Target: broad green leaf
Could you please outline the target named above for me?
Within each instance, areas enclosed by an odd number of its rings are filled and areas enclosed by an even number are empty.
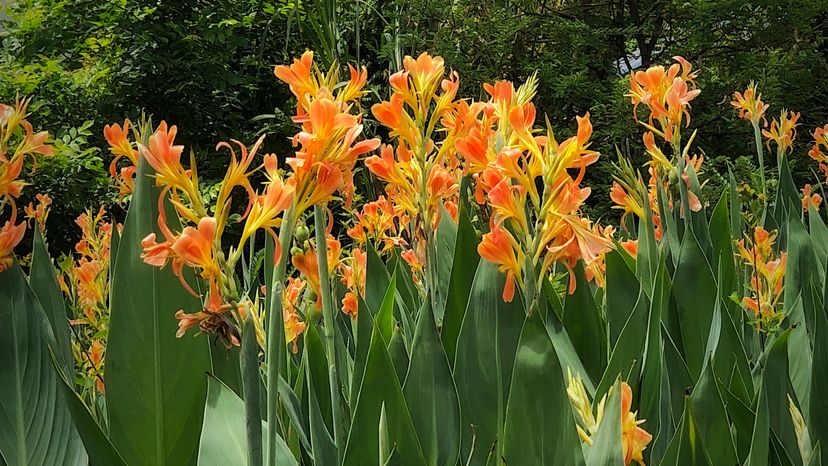
[[[621,255],[618,251],[612,251],[606,255],[606,308],[609,333],[609,345],[614,347],[636,304],[640,300],[639,293],[641,287],[633,270],[629,268]]]
[[[616,380],[608,397],[603,419],[600,424],[592,445],[588,450],[586,457],[586,466],[624,466],[622,443],[621,382]]]
[[[564,376],[571,371],[573,375],[580,375],[587,391],[593,397],[595,393],[595,386],[589,375],[583,365],[559,317],[557,309],[562,309],[563,305],[561,304],[559,296],[555,293],[550,282],[546,279],[542,291],[542,301],[546,303],[549,309],[542,307],[540,309],[546,316],[546,325],[547,331],[561,363],[562,372]]]
[[[817,309],[814,330],[813,369],[811,375],[810,385],[811,393],[819,395],[812,396],[808,410],[802,412],[808,422],[808,427],[811,432],[812,438],[824,441],[828,441],[828,416],[824,415],[828,412],[828,397],[824,396],[828,391],[828,318],[824,309]]]
[[[453,466],[459,461],[461,425],[459,399],[448,361],[437,331],[434,315],[427,300],[420,312],[411,353],[411,359],[403,391],[421,445],[426,456],[426,464],[433,466]]]
[[[734,442],[732,438],[726,410],[713,370],[712,364],[708,361],[690,397],[694,419],[694,424],[703,443],[711,457],[715,458],[723,464],[738,464],[738,460]]]
[[[592,380],[600,380],[604,368],[607,360],[607,346],[603,324],[584,271],[583,263],[579,262],[572,272],[575,276],[576,287],[573,293],[567,295],[564,304],[563,324],[575,349],[587,372]]]
[[[456,353],[456,344],[467,306],[475,273],[480,259],[477,250],[478,240],[466,210],[461,202],[461,206],[458,216],[457,238],[454,253],[444,315],[442,317],[441,339],[450,362],[453,366]]]
[[[40,303],[51,326],[55,341],[54,352],[62,370],[67,375],[74,374],[74,361],[70,342],[71,334],[62,292],[56,278],[56,271],[53,265],[42,234],[39,228],[34,228],[33,246],[29,282],[32,290]]]
[[[647,429],[653,437],[651,443],[645,451],[645,458],[654,463],[659,462],[666,450],[673,433],[673,416],[668,375],[665,365],[664,348],[661,319],[669,304],[671,284],[663,260],[654,278],[654,286],[647,324],[647,335],[645,345],[644,358],[642,362],[642,381],[639,402],[639,409],[640,417],[647,420]]]
[[[672,288],[677,307],[681,334],[681,340],[684,351],[683,357],[694,380],[700,377],[705,357],[705,352],[717,294],[717,285],[709,264],[695,236],[690,232],[685,232],[681,247],[681,251],[676,267]]]
[[[409,366],[409,356],[405,346],[404,339],[401,327],[397,324],[396,324],[390,341],[388,345],[388,352],[395,370],[396,375],[400,384],[404,383]]]
[[[760,386],[757,403],[755,421],[753,429],[751,445],[749,454],[745,462],[745,466],[768,466],[769,447],[770,441],[769,434],[769,411],[766,386],[763,382]]]
[[[394,308],[396,293],[396,272],[390,280],[383,299],[377,310],[374,321],[374,326],[379,329],[381,337],[385,340],[386,346],[390,343],[395,325]]]
[[[504,303],[501,296],[506,276],[498,272],[496,265],[484,260],[479,263],[473,284],[467,308],[458,339],[455,363],[455,380],[461,405],[462,431],[461,459],[470,459],[469,465],[481,465],[485,463],[495,441],[505,413],[517,345],[525,314],[517,296],[512,303]]]
[[[779,447],[782,456],[786,456],[792,459],[795,464],[802,464],[794,429],[789,410],[789,399],[797,399],[788,374],[789,368],[789,341],[793,331],[789,329],[781,333],[769,345],[762,357],[759,363],[764,365],[764,383],[768,398],[768,409],[769,422],[772,434],[779,440]]]
[[[236,394],[220,381],[212,376],[208,378],[208,394],[204,410],[203,423],[198,450],[198,466],[248,466],[248,447],[245,432],[245,412],[244,403]],[[276,464],[289,466],[298,464],[289,448],[280,437],[277,437],[277,453]],[[263,421],[262,433],[265,437],[268,426]]]
[[[330,396],[327,377],[324,376],[325,388],[317,388],[315,384],[319,377],[307,376],[307,405],[311,443],[311,450],[315,464],[335,464],[337,460],[337,450],[329,430],[330,420]],[[328,425],[321,409],[319,400],[323,396],[328,406]],[[311,364],[307,345],[304,354],[306,368]],[[314,356],[315,357],[324,356],[324,351]],[[316,352],[323,351],[320,347]],[[321,341],[315,344],[321,345]],[[315,340],[319,339],[317,334]]]
[[[436,256],[429,259],[436,260],[437,278],[437,288],[439,294],[434,312],[437,320],[442,321],[444,317],[445,306],[447,297],[450,292],[451,278],[456,247],[456,243],[458,232],[458,224],[454,222],[443,206],[441,206],[441,211],[440,220],[436,234]]]
[[[365,302],[372,316],[378,313],[386,295],[391,279],[389,272],[379,255],[372,245],[368,243],[367,248],[366,280],[365,295]]]
[[[126,463],[109,440],[101,426],[92,416],[90,410],[66,380],[62,380],[61,387],[74,424],[82,441],[91,465],[108,465],[117,466],[126,465]]]
[[[86,454],[64,398],[62,384],[49,351],[55,344],[50,325],[40,304],[29,286],[17,262],[0,274],[0,363],[0,455],[9,466],[80,464],[86,462]]]
[[[717,270],[721,272],[718,278],[719,286],[723,291],[722,296],[729,296],[736,288],[735,267],[735,258],[733,248],[733,238],[730,227],[730,218],[728,210],[728,198],[727,191],[723,191],[721,196],[711,215],[710,224],[710,234],[713,250],[712,270]]]
[[[240,352],[237,347],[228,348],[223,342],[217,339],[210,339],[210,356],[212,371],[213,374],[235,392],[240,394],[242,389],[241,385]]]
[[[812,207],[808,209],[809,228],[811,240],[818,264],[824,264],[828,263],[828,227],[823,220],[818,208]],[[824,283],[827,272],[823,269],[819,269],[821,278]]]
[[[360,466],[379,465],[380,440],[380,419],[383,407],[387,414],[387,431],[389,440],[399,454],[399,464],[423,466],[425,462],[400,385],[396,377],[388,377],[395,370],[386,349],[385,339],[381,335],[379,324],[375,322],[370,348],[362,382],[353,412],[353,416],[344,456],[343,466]]]
[[[350,405],[354,406],[356,402],[356,398],[361,384],[365,366],[369,350],[373,328],[373,319],[365,301],[360,297],[358,297],[358,311],[354,331],[356,342],[353,359],[353,369],[351,373],[350,398]]]
[[[330,385],[328,373],[328,363],[323,341],[318,332],[316,325],[310,323],[306,329],[304,339],[304,356],[306,359],[306,376],[310,381],[309,387],[313,387],[317,391],[313,392],[309,392],[309,397],[314,397],[322,414],[322,419],[328,432],[333,432],[333,428]]]
[[[557,355],[537,310],[526,318],[520,337],[515,358],[514,369],[505,420],[503,458],[507,465],[556,464],[577,466],[585,464],[566,390],[566,384]],[[544,393],[540,397],[539,389]]]
[[[800,213],[801,200],[798,189],[793,180],[788,163],[787,159],[783,157],[777,157],[779,164],[779,183],[776,196],[773,217],[778,225],[784,224],[786,218]]]
[[[107,409],[109,415],[110,439],[128,463],[164,465],[191,465],[195,460],[207,388],[204,374],[211,369],[207,336],[190,334],[176,339],[177,321],[174,314],[179,310],[193,312],[201,309],[201,302],[185,290],[170,268],[160,269],[145,264],[141,258],[141,241],[148,233],[157,232],[157,190],[148,174],[151,169],[142,157],[134,193],[124,226],[115,268],[112,275],[111,317],[107,343],[106,378]],[[170,211],[168,219],[176,217]]]
[[[641,372],[642,356],[644,352],[647,335],[648,314],[651,306],[645,292],[641,290],[617,341],[596,392],[595,399],[601,399],[620,376],[627,381],[635,391],[638,387],[639,376]]]

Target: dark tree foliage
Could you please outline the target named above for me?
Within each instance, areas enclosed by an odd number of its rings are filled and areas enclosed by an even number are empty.
[[[785,107],[802,113],[794,170],[797,182],[813,181],[805,151],[813,128],[828,121],[828,41],[828,3],[818,0],[510,0],[311,0],[302,3],[266,0],[124,0],[101,2],[78,0],[22,0],[7,8],[0,66],[0,99],[8,101],[18,93],[35,96],[37,124],[62,136],[85,121],[93,121],[89,143],[102,148],[102,125],[143,112],[179,125],[181,138],[207,166],[205,178],[220,176],[226,159],[214,151],[215,143],[232,137],[249,143],[259,131],[269,132],[267,150],[283,154],[290,152],[290,93],[272,76],[272,65],[290,60],[306,48],[313,48],[324,61],[356,61],[368,67],[372,80],[366,105],[386,95],[386,74],[399,68],[402,55],[426,51],[444,56],[448,65],[460,73],[463,96],[482,97],[482,83],[498,79],[521,81],[537,71],[540,83],[536,104],[563,137],[575,130],[574,116],[590,111],[595,130],[594,147],[604,155],[587,180],[594,190],[589,202],[593,217],[616,218],[607,196],[616,149],[643,163],[640,133],[626,97],[630,69],[670,63],[672,55],[682,55],[703,71],[698,81],[703,93],[693,102],[691,127],[700,129],[696,149],[706,155],[707,175],[712,185],[724,184],[728,166],[732,166],[741,182],[756,177],[750,126],[736,117],[729,104],[731,94],[756,79],[773,116]],[[72,183],[90,186],[65,213],[112,199],[102,195],[106,181],[96,169],[83,170]],[[81,156],[81,150],[65,157],[96,158],[94,166],[103,167],[108,159],[104,149]],[[60,182],[38,179],[37,186],[58,195]],[[375,128],[366,112],[368,130]]]

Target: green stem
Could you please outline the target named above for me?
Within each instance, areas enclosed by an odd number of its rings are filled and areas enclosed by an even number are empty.
[[[256,337],[255,325],[253,321],[252,314],[248,312],[243,325],[241,353],[241,367],[246,419],[246,431],[248,443],[248,466],[262,466],[262,435],[260,386],[261,382],[259,371],[258,344]]]
[[[332,306],[332,296],[327,257],[326,218],[326,211],[321,205],[314,205],[314,225],[321,297],[324,326],[324,337],[328,363],[328,370],[334,437],[338,455],[344,445],[340,424],[338,380],[336,368],[336,357],[334,337],[334,330],[335,324]]]
[[[285,348],[284,323],[282,317],[282,286],[284,279],[289,251],[289,247],[292,240],[295,223],[294,206],[292,205],[283,217],[283,223],[279,236],[281,252],[278,262],[274,266],[274,270],[270,290],[270,301],[267,316],[266,360],[265,358],[267,377],[267,419],[269,427],[267,437],[267,465],[276,466],[276,450],[278,442],[277,416],[278,410],[278,384],[280,369],[281,353]]]

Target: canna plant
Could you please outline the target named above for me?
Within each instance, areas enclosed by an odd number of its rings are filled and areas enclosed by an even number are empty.
[[[706,205],[703,148],[696,146],[690,104],[701,92],[699,73],[685,60],[632,73],[628,95],[649,162],[642,168],[619,156],[610,198],[624,214],[618,227],[589,219],[581,209],[592,194],[583,179],[600,154],[590,148],[591,115],[576,116],[573,128],[556,128],[539,117],[533,101],[538,81],[487,83],[482,101],[458,97],[460,77],[435,56],[405,57],[400,70],[388,77],[388,98],[363,111],[367,70],[350,67],[344,80],[338,62],[322,68],[308,51],[290,65],[275,67],[275,76],[289,86],[296,103],[294,154],[263,154],[264,135],[249,146],[235,140],[216,145],[229,166],[213,197],[200,179],[194,153],[185,161],[176,126],[146,120],[106,126],[115,187],[128,212],[122,227],[91,210],[77,220],[84,233],[75,256],[62,259],[60,276],[46,251],[43,227],[50,199],[44,195],[24,212],[35,226],[31,260],[18,260],[13,252],[27,228],[14,203],[24,186],[22,166],[50,153],[47,133],[35,134],[26,121],[26,100],[0,107],[0,193],[7,222],[0,232],[2,326],[0,378],[0,453],[5,464],[438,465],[819,465],[828,425],[819,415],[828,381],[827,313],[828,234],[819,179],[798,190],[790,173],[799,114],[784,111],[767,126],[757,84],[734,96],[734,107],[754,126],[763,200],[757,213],[742,203],[734,177],[713,207]],[[375,200],[358,195],[354,175],[363,168],[383,190]],[[826,128],[817,128],[809,156],[825,172]],[[777,149],[777,173],[765,173],[763,147]],[[380,124],[374,137],[363,136],[367,118]],[[767,186],[779,186],[771,201]]]

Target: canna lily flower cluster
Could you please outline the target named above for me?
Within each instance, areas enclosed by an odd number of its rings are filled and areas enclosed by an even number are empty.
[[[580,208],[590,193],[590,189],[580,187],[586,167],[598,160],[598,153],[588,148],[592,129],[588,114],[577,118],[578,128],[575,135],[561,142],[557,141],[548,121],[544,133],[536,136],[534,127],[536,111],[532,100],[537,84],[534,76],[516,90],[510,82],[502,81],[483,87],[490,96],[488,102],[471,104],[469,113],[468,134],[458,138],[457,147],[465,162],[465,171],[476,179],[475,198],[491,210],[490,227],[478,248],[481,257],[499,265],[499,269],[508,275],[503,294],[503,300],[512,301],[517,286],[530,291],[529,302],[536,298],[535,294],[552,265],[559,262],[571,270],[579,259],[588,265],[597,260],[613,246],[605,231],[580,214]],[[574,291],[574,275],[570,274],[570,292]]]
[[[765,121],[764,114],[770,106],[761,101],[761,94],[758,90],[755,82],[751,81],[744,93],[738,92],[734,92],[731,104],[738,112],[740,118],[747,120],[758,126],[760,121]]]
[[[683,119],[686,115],[685,127],[690,125],[690,115],[688,110],[691,101],[699,95],[700,90],[696,88],[695,81],[698,72],[692,71],[692,65],[686,60],[678,55],[672,58],[677,62],[666,69],[662,66],[654,66],[643,71],[633,72],[630,81],[630,92],[626,95],[632,99],[636,120],[638,106],[642,104],[649,109],[648,123],[641,122],[644,126],[668,142],[679,141]]]
[[[238,141],[218,143],[217,149],[227,149],[230,154],[230,162],[213,206],[204,205],[193,155],[189,169],[185,169],[180,160],[184,147],[175,143],[177,128],[162,122],[148,140],[148,145],[138,144],[139,152],[155,172],[155,182],[161,189],[158,201],[158,227],[163,237],[159,243],[156,233],[149,233],[142,241],[144,263],[162,268],[169,264],[185,288],[194,295],[198,295],[185,275],[185,267],[193,269],[207,285],[203,309],[190,315],[181,309],[176,314],[179,324],[178,337],[182,336],[188,328],[198,325],[206,333],[218,332],[231,344],[238,345],[239,325],[232,325],[225,315],[232,314],[239,323],[249,310],[255,310],[239,282],[234,270],[245,246],[260,229],[273,237],[277,246],[275,253],[278,259],[281,253],[276,231],[282,224],[282,213],[288,209],[293,199],[293,184],[284,181],[278,169],[275,155],[265,155],[262,165],[254,167],[253,162],[265,136],[260,137],[250,149]],[[239,242],[224,253],[222,238],[234,212],[233,193],[239,187],[247,196],[247,203],[241,216],[243,224]],[[260,169],[264,170],[267,181],[260,191],[254,189],[249,178],[251,174]],[[178,221],[168,222],[165,202],[171,204]]]
[[[780,325],[784,316],[782,310],[782,295],[787,258],[787,252],[781,252],[778,256],[774,251],[774,244],[777,233],[769,233],[763,227],[759,226],[754,229],[753,238],[741,239],[738,243],[738,255],[745,265],[750,267],[751,274],[749,294],[742,299],[742,305],[753,313],[755,327],[761,331],[772,332]]]
[[[809,152],[809,156],[813,159],[818,162],[820,171],[825,175],[827,182],[828,180],[828,154],[825,153],[828,152],[828,123],[824,126],[816,129],[813,133],[814,144],[812,148]]]
[[[294,136],[293,145],[298,148],[294,157],[286,159],[292,170],[291,181],[295,194],[295,213],[297,217],[313,205],[327,203],[338,191],[345,198],[346,205],[350,205],[354,190],[353,171],[358,157],[376,149],[380,143],[378,139],[372,139],[357,141],[363,130],[359,108],[359,100],[364,92],[363,88],[367,79],[367,70],[350,67],[350,80],[340,87],[338,68],[335,64],[327,73],[323,73],[313,62],[313,52],[307,51],[290,66],[277,66],[274,72],[277,78],[288,84],[297,101],[297,113],[293,118],[293,122],[301,124],[301,131]]]
[[[786,153],[793,150],[792,145],[796,135],[796,129],[800,115],[799,113],[790,112],[786,110],[782,110],[779,119],[773,118],[769,130],[762,130],[762,134],[767,140],[767,146],[769,151],[771,142],[774,142],[777,146],[777,153],[780,158]]]
[[[653,436],[641,427],[645,420],[637,418],[637,412],[631,412],[632,400],[632,388],[625,382],[621,382],[621,413],[622,443],[621,447],[625,465],[629,465],[633,461],[644,466],[643,453]],[[604,418],[604,414],[607,397],[611,392],[604,396],[597,404],[594,411],[579,374],[574,378],[569,370],[567,376],[568,380],[567,393],[573,409],[578,416],[576,424],[577,431],[582,441],[591,447],[593,443],[593,438],[597,433],[600,425]]]
[[[91,211],[84,212],[76,220],[76,224],[80,227],[82,235],[74,247],[78,258],[65,258],[60,265],[62,274],[58,277],[62,289],[71,305],[74,317],[70,322],[79,338],[73,341],[73,352],[77,366],[95,386],[99,394],[104,392],[103,379],[104,375],[102,362],[105,354],[105,343],[109,325],[109,304],[111,239],[114,227],[120,230],[121,226],[106,221],[107,212],[102,206],[96,213]]]
[[[427,244],[432,244],[443,210],[456,217],[461,173],[454,143],[466,132],[468,117],[476,111],[464,101],[455,99],[460,85],[457,72],[446,73],[443,59],[423,53],[417,58],[406,56],[403,62],[404,69],[390,76],[389,81],[392,91],[391,99],[374,105],[371,110],[378,122],[389,130],[389,136],[396,141],[396,147],[384,144],[380,154],[366,158],[365,164],[372,173],[386,183],[385,192],[387,198],[381,198],[383,214],[388,214],[392,205],[398,235],[375,238],[386,242],[382,249],[386,250],[392,244],[407,246],[402,256],[415,272],[415,281],[425,272]],[[357,227],[373,235],[377,234],[362,217]],[[391,225],[387,222],[382,232],[391,232]]]
[[[38,193],[36,196],[37,203],[36,207],[31,201],[24,209],[24,211],[27,219],[36,224],[41,231],[45,231],[45,225],[49,212],[49,208],[53,201],[51,197],[47,194]]]
[[[646,188],[641,178],[623,158],[609,194],[616,208],[623,210],[622,224],[625,228],[624,219],[631,213],[641,220],[645,220],[645,209],[648,205],[652,216],[655,239],[660,240],[662,236],[661,215],[658,199],[659,190],[665,194],[665,208],[672,209],[675,189],[670,189],[674,181],[679,180],[686,188],[687,204],[691,212],[698,212],[703,208],[698,193],[693,190],[694,181],[701,172],[704,157],[700,155],[690,156],[689,151],[695,135],[695,131],[682,148],[681,141],[681,123],[686,115],[685,128],[690,124],[689,102],[701,93],[694,83],[699,72],[693,72],[691,64],[681,57],[673,57],[677,62],[666,71],[662,66],[651,67],[646,70],[633,73],[630,84],[632,90],[627,95],[632,101],[635,118],[639,104],[646,105],[650,113],[648,123],[640,122],[648,131],[643,134],[643,144],[649,158],[648,165],[649,179]],[[657,143],[656,135],[671,145],[672,155],[667,155]],[[751,115],[758,114],[758,110],[752,107]],[[750,99],[755,93],[745,92]]]
[[[36,133],[27,119],[29,115],[27,110],[30,99],[17,99],[14,105],[0,104],[0,215],[5,215],[7,207],[11,212],[0,228],[0,273],[13,263],[13,250],[21,242],[26,230],[26,223],[22,221],[18,223],[18,210],[15,199],[19,198],[26,183],[20,177],[27,159],[29,158],[35,168],[39,157],[54,155],[54,149],[46,143],[49,137],[46,131]],[[45,212],[42,219],[45,221]]]
[[[362,250],[356,247],[351,250],[350,254],[343,259],[339,266],[341,278],[343,284],[347,290],[341,302],[341,308],[343,312],[353,319],[356,319],[358,308],[358,298],[364,298],[366,282],[367,260],[367,254]]]

